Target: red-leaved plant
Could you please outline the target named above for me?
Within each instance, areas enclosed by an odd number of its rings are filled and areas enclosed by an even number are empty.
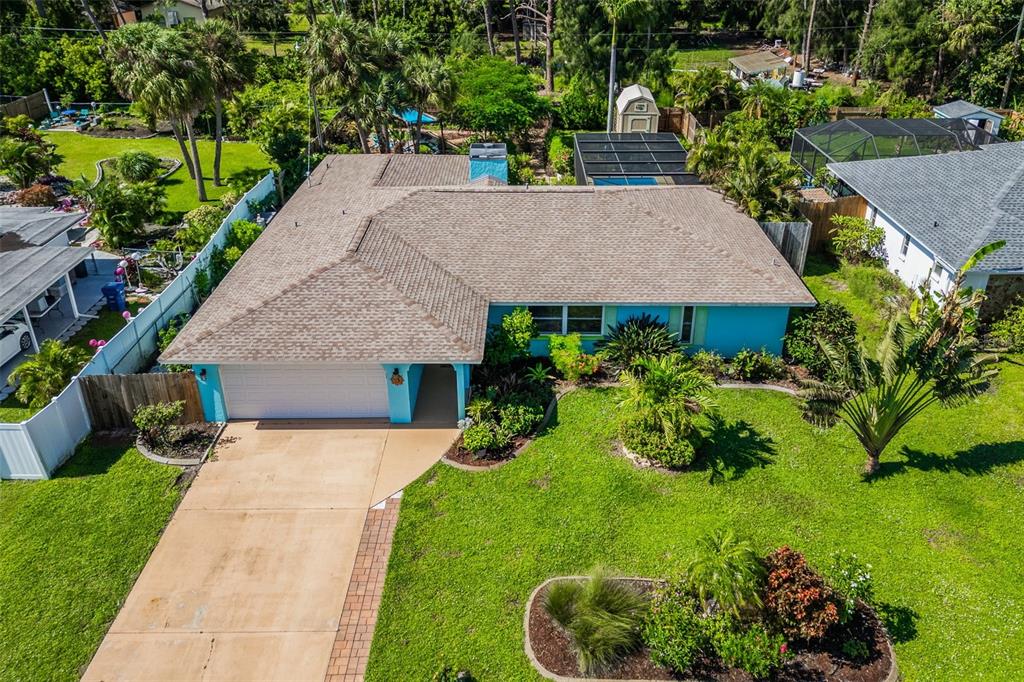
[[[766,609],[774,618],[786,636],[810,641],[822,639],[831,627],[839,622],[838,597],[819,574],[810,567],[802,554],[784,546],[767,556],[765,562],[768,573],[764,602]]]

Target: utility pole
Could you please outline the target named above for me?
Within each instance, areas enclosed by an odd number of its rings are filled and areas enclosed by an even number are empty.
[[[809,74],[810,70],[810,65],[811,51],[813,27],[816,10],[817,0],[811,0],[811,7],[809,16],[808,27],[805,37],[802,64],[805,74]]]
[[[81,0],[81,5],[84,12],[98,34],[102,42],[106,44],[106,36],[100,25],[87,0]]]
[[[1000,104],[1000,108],[1004,108],[1007,106],[1011,84],[1015,66],[1021,55],[1020,50],[1020,45],[1022,29],[1024,25],[1024,3],[1022,3],[1021,14],[1018,23],[1014,42],[1013,57],[1011,61]]]
[[[860,39],[858,51],[856,55],[852,71],[852,83],[855,87],[859,78],[859,72],[864,48],[869,31],[872,16],[877,0],[869,0],[868,6],[866,11],[865,20]]]

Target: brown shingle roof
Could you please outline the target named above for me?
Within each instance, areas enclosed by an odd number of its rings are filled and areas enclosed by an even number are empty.
[[[482,358],[488,303],[568,302],[808,305],[814,300],[758,227],[712,191],[701,187],[600,188],[563,186],[525,188],[469,186],[467,157],[349,155],[329,157],[287,204],[160,358],[165,362],[358,361],[403,362],[478,361]]]

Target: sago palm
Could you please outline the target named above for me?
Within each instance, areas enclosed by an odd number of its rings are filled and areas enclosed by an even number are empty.
[[[648,357],[637,360],[635,368],[621,372],[620,378],[626,389],[626,395],[620,402],[620,407],[633,411],[642,419],[647,420],[663,433],[669,442],[685,437],[690,431],[692,416],[713,407],[714,402],[710,395],[714,383],[708,376],[692,368],[684,357],[678,353],[655,358]]]
[[[18,385],[16,396],[20,401],[33,408],[43,408],[66,387],[70,380],[88,359],[88,354],[80,348],[69,346],[55,339],[49,339],[42,342],[37,353],[29,355],[25,361],[11,372],[8,378],[8,383]]]
[[[841,353],[819,338],[819,342],[838,379],[830,383],[810,381],[805,384],[803,393],[807,417],[825,427],[842,420],[852,431],[867,454],[865,473],[871,475],[879,470],[881,455],[903,428],[926,409],[936,403],[953,406],[966,402],[985,390],[995,373],[996,356],[982,351],[980,342],[975,335],[978,308],[983,298],[982,293],[962,289],[965,274],[987,255],[1002,247],[1005,242],[996,242],[980,249],[960,270],[949,291],[937,301],[926,291],[908,314],[891,322],[874,356],[869,357],[862,347],[850,354]]]

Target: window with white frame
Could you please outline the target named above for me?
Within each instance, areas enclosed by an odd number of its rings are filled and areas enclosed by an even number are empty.
[[[680,341],[684,344],[690,344],[693,342],[694,320],[695,310],[694,306],[683,306],[682,311],[682,318],[680,334]]]
[[[911,239],[910,234],[904,234],[904,238],[900,250],[900,257],[905,258],[908,252]]]
[[[588,335],[598,335],[603,333],[603,307],[599,305],[535,305],[527,307],[532,315],[539,334],[561,334],[578,333]]]

